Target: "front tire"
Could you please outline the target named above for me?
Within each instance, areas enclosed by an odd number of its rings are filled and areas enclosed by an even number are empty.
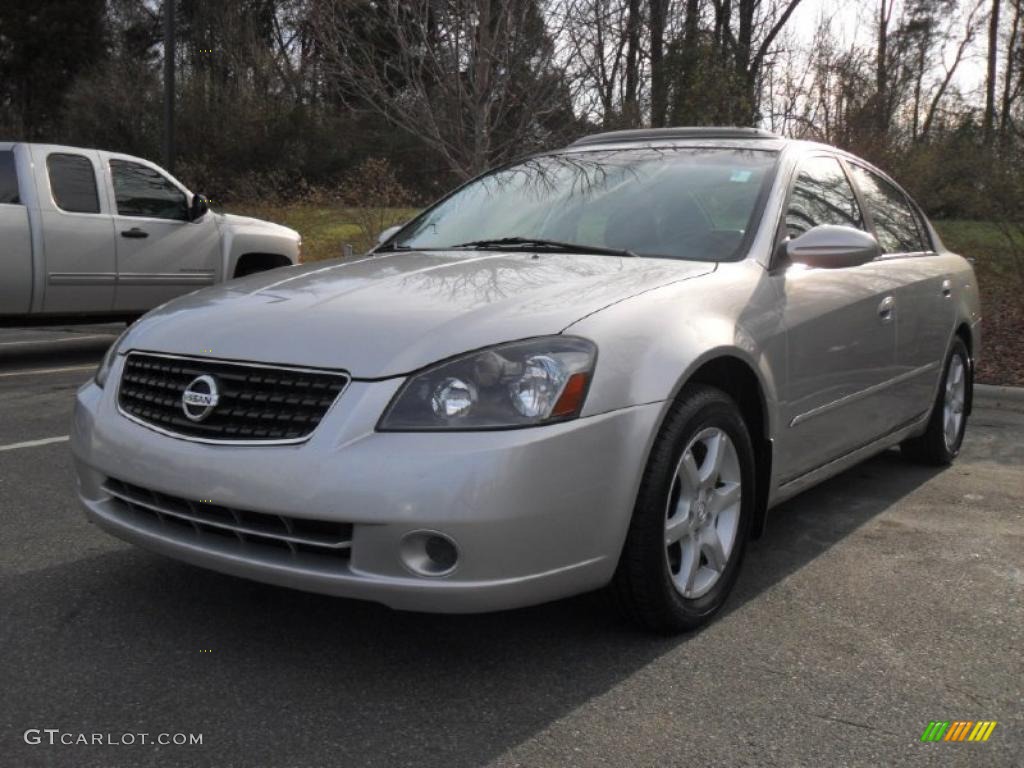
[[[727,394],[713,387],[696,385],[687,387],[671,407],[653,447],[645,472],[618,568],[609,589],[613,601],[622,613],[649,629],[669,633],[695,629],[708,621],[723,605],[736,580],[750,530],[755,500],[754,455],[750,436],[736,404]]]
[[[943,368],[941,383],[925,433],[921,436],[904,441],[901,445],[901,450],[905,456],[915,461],[936,466],[948,466],[960,452],[965,432],[967,419],[967,406],[973,381],[969,354],[963,340],[956,336]]]

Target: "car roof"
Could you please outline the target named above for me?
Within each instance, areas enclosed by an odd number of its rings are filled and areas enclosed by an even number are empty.
[[[573,147],[628,143],[644,143],[668,141],[719,140],[758,141],[783,141],[782,137],[764,129],[740,127],[710,127],[678,127],[620,130],[589,135],[576,140],[569,146]]]
[[[618,150],[680,146],[727,149],[748,149],[768,151],[779,151],[795,142],[763,129],[735,127],[681,127],[620,130],[589,135],[578,139],[562,151],[573,152],[603,150]]]

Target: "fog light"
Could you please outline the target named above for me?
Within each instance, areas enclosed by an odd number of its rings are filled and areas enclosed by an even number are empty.
[[[415,531],[403,537],[400,550],[400,556],[405,566],[414,573],[423,576],[445,576],[454,571],[458,563],[459,554],[457,546],[449,536],[433,531]]]

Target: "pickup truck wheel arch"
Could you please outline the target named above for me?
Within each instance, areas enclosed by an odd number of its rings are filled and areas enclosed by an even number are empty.
[[[285,256],[280,254],[260,253],[245,253],[238,258],[232,277],[237,278],[284,266],[289,266],[293,263]]]

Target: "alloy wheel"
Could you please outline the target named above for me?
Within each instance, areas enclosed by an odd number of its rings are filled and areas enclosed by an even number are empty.
[[[717,583],[728,563],[736,541],[740,517],[742,494],[740,463],[736,448],[729,436],[721,429],[709,427],[696,434],[684,449],[674,474],[665,516],[665,549],[673,584],[682,597],[693,599],[704,595]]]

